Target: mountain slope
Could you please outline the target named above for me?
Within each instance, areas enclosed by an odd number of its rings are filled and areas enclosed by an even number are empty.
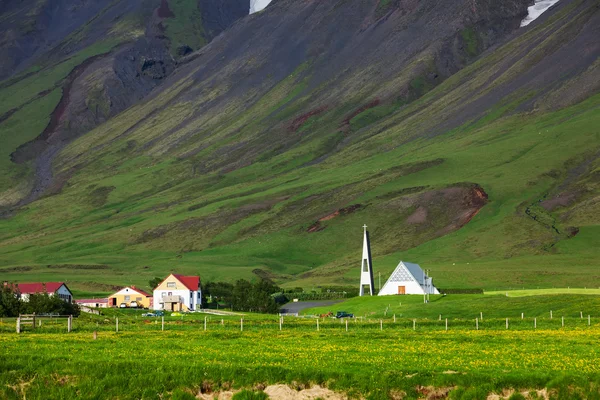
[[[74,141],[56,155],[53,180],[65,183],[50,195],[12,212],[0,225],[0,260],[7,275],[21,280],[34,275],[69,277],[83,289],[103,287],[97,282],[143,284],[150,277],[171,270],[202,274],[203,279],[229,279],[256,274],[292,284],[355,283],[355,262],[359,255],[361,224],[371,228],[376,266],[385,276],[401,258],[428,265],[440,286],[579,285],[582,277],[597,285],[598,199],[600,102],[598,82],[600,9],[598,1],[563,0],[526,28],[519,28],[529,2],[457,1],[365,1],[331,2],[278,0],[263,11],[244,18],[199,51],[189,55],[147,98]]]

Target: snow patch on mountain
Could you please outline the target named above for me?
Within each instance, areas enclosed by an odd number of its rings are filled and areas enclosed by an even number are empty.
[[[527,26],[541,15],[552,6],[560,0],[536,0],[534,5],[528,7],[528,16],[524,19],[523,19],[521,23],[521,27]]]
[[[256,12],[260,11],[267,7],[271,2],[273,0],[251,0],[250,3],[250,9],[249,13],[252,14]]]

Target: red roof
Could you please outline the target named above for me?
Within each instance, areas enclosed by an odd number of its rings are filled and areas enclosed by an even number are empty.
[[[145,296],[146,297],[152,297],[152,295],[134,286],[131,286],[131,289]]]
[[[185,276],[177,274],[173,274],[174,278],[175,277],[182,283],[190,290],[193,291],[197,291],[199,287],[199,283],[200,279],[199,276]]]
[[[25,294],[42,293],[46,292],[49,293],[53,293],[57,291],[65,283],[61,282],[47,282],[45,283],[21,283],[17,284],[18,289],[21,294]]]

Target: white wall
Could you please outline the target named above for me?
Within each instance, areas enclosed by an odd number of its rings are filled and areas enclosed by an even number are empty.
[[[166,289],[156,290],[153,292],[154,298],[153,310],[163,310],[164,304],[160,302],[163,296],[169,296],[169,292],[173,296],[179,296],[183,299],[182,303],[186,305],[190,310],[196,310],[200,305],[200,300],[198,298],[200,291],[181,290]]]
[[[398,286],[405,286],[405,294],[424,294],[423,288],[415,281],[406,281],[404,282],[392,282],[388,285],[384,286],[379,293],[380,296],[385,295],[398,295]]]

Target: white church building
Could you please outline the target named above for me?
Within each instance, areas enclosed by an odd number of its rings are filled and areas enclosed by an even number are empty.
[[[426,275],[423,269],[417,264],[401,261],[400,262],[378,294],[379,296],[388,295],[393,295],[416,294],[422,295],[427,294],[441,294],[433,284],[432,278]]]

